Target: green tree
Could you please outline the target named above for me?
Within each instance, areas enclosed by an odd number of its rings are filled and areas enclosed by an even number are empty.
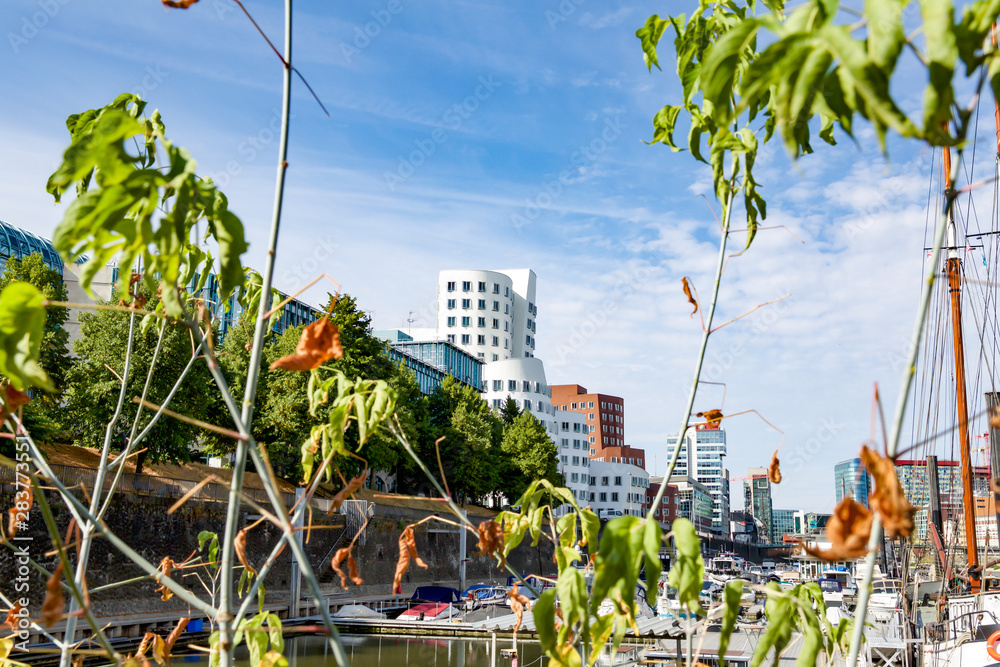
[[[81,338],[73,344],[77,357],[67,374],[64,411],[66,430],[76,444],[91,447],[102,447],[107,423],[111,420],[117,403],[121,384],[118,377],[123,370],[127,345],[130,316],[125,312],[101,310],[81,315]],[[122,416],[114,426],[111,443],[114,450],[123,449],[138,408],[133,399],[141,396],[148,374],[152,374],[147,400],[158,405],[163,401],[191,357],[193,346],[189,330],[181,325],[157,320],[144,332],[136,319],[130,371],[127,380]],[[192,460],[196,443],[206,432],[192,425],[163,416],[140,445],[147,450],[136,457],[136,468],[139,473],[145,462],[184,462]],[[196,362],[171,401],[170,409],[187,416],[211,422],[216,418],[221,401],[205,364]],[[150,368],[160,326],[166,327],[161,350],[155,368]],[[140,430],[148,422],[154,412],[144,408],[139,423]],[[155,308],[155,296],[148,305]]]
[[[69,351],[69,335],[65,325],[69,318],[67,308],[49,307],[46,311],[45,328],[42,340],[39,363],[48,374],[57,391],[53,394],[40,389],[31,390],[32,401],[24,407],[22,418],[26,427],[34,437],[44,440],[57,436],[59,427],[58,407],[59,399],[71,362]],[[26,282],[37,288],[48,301],[66,301],[68,296],[61,274],[46,265],[42,254],[35,252],[21,259],[11,256],[7,261],[3,272],[0,276],[0,291],[11,283],[18,281]]]
[[[519,498],[533,481],[544,479],[557,486],[564,486],[563,476],[558,469],[558,450],[553,440],[549,437],[543,424],[529,412],[523,410],[504,430],[501,447],[511,466],[517,474],[503,476],[502,487],[504,494],[510,499]]]
[[[313,416],[308,413],[308,372],[267,369],[271,363],[294,352],[304,327],[291,327],[280,334],[270,334],[263,351],[264,361],[258,382],[252,428],[256,441],[265,447],[276,474],[291,479],[301,479],[301,446],[309,440],[312,426],[327,421],[329,406],[321,406]],[[333,323],[338,326],[343,355],[341,359],[328,361],[318,372],[323,379],[338,370],[351,379],[360,378],[385,380],[400,394],[397,410],[403,430],[413,436],[423,399],[412,373],[389,358],[384,342],[373,336],[370,316],[359,308],[355,298],[346,294],[336,298],[329,294],[326,309]],[[230,329],[220,347],[220,365],[235,396],[242,396],[249,359],[249,346],[252,339],[253,313],[244,313],[236,325]],[[374,470],[394,471],[400,460],[401,449],[393,436],[383,430],[370,438],[360,454]],[[366,465],[357,459],[346,458],[336,462],[344,477],[356,475]],[[211,436],[205,440],[212,452],[227,454],[233,451],[234,443],[227,439]],[[351,451],[357,450],[358,435],[353,423],[344,436]],[[219,415],[220,423],[232,424],[227,415]]]

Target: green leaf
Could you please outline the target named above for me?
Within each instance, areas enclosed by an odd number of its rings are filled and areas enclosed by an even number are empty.
[[[903,0],[865,0],[864,11],[867,18],[868,35],[867,40],[868,55],[873,63],[882,70],[887,77],[892,74],[898,57],[905,43],[905,35],[903,30],[902,17],[904,6]]]
[[[600,527],[600,521],[596,513],[589,509],[581,509],[579,515],[581,526],[581,530],[587,541],[587,549],[592,558],[598,549],[598,543]]]
[[[704,59],[700,78],[705,101],[712,105],[715,124],[719,126],[726,125],[731,117],[732,98],[736,82],[738,68],[744,57],[744,53],[755,39],[760,24],[757,19],[750,18],[738,23],[721,37],[710,49]]]
[[[946,126],[951,119],[951,107],[954,102],[954,95],[952,84],[954,65],[959,55],[953,23],[954,9],[951,0],[921,0],[920,6],[924,24],[924,32],[929,70],[929,83],[925,91],[924,102],[924,131],[929,140],[944,145],[951,143],[951,138]]]
[[[209,544],[208,553],[208,560],[216,570],[221,566],[217,560],[219,545],[217,533],[209,531],[202,531],[198,536],[199,550],[204,550],[206,542]]]
[[[46,314],[43,295],[37,288],[27,282],[12,282],[0,292],[0,374],[8,378],[13,387],[21,391],[31,387],[38,387],[50,392],[56,390],[48,375],[39,363],[42,341],[45,331]]]
[[[819,657],[820,651],[823,647],[823,634],[818,627],[809,626],[804,630],[802,647],[796,661],[796,667],[814,667],[817,663]]]
[[[663,542],[661,529],[657,521],[650,519],[646,519],[643,531],[643,547],[647,602],[654,608],[656,607],[656,599],[658,591],[658,584],[662,568],[662,564],[659,557],[659,552]]]
[[[765,613],[768,621],[757,645],[750,663],[750,667],[758,667],[766,657],[769,651],[773,648],[777,656],[790,641],[793,626],[793,603],[789,595],[784,593],[778,584],[771,582],[764,587],[776,594],[769,594],[765,606]]]
[[[668,574],[668,584],[678,590],[678,601],[692,612],[701,613],[699,597],[704,581],[704,562],[700,548],[700,541],[696,533],[693,523],[688,519],[681,517],[674,521],[672,530],[677,556]]]
[[[651,143],[656,142],[664,143],[670,147],[672,151],[676,152],[684,150],[674,144],[673,137],[673,132],[678,115],[683,107],[666,105],[654,117],[653,121],[654,127],[654,135]]]
[[[280,653],[284,652],[284,645],[281,620],[275,613],[268,613],[265,617],[268,628],[268,637],[270,641],[271,649]]]
[[[727,582],[723,592],[724,612],[720,629],[718,654],[720,662],[724,661],[740,609],[740,605],[744,582],[739,579]]]
[[[120,183],[134,172],[136,160],[124,150],[124,140],[143,132],[143,126],[126,113],[115,109],[106,109],[98,114],[94,122],[83,127],[76,125],[79,130],[78,136],[64,154],[62,163],[48,180],[46,189],[58,203],[63,192],[76,181],[89,178],[96,171],[97,182],[106,186]]]
[[[556,589],[550,589],[543,592],[534,603],[531,610],[535,621],[535,625],[541,647],[548,656],[555,652],[556,642],[555,617],[555,609]]]
[[[661,69],[658,63],[656,47],[669,21],[660,19],[658,15],[652,15],[647,20],[644,26],[636,31],[635,35],[640,39],[641,45],[644,55],[644,60],[650,73],[653,65]]]

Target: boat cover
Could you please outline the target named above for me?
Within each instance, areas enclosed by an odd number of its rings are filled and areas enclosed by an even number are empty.
[[[438,586],[424,586],[416,588],[410,600],[418,601],[451,603],[452,602],[461,602],[461,595],[458,590],[450,587]]]

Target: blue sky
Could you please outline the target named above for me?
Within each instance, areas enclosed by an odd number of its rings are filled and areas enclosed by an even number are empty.
[[[707,169],[686,154],[647,144],[655,111],[678,96],[668,52],[660,51],[665,73],[647,73],[634,32],[651,13],[679,13],[689,8],[678,2],[425,2],[376,0],[346,3],[296,2],[294,60],[332,114],[327,119],[301,83],[295,82],[286,207],[278,258],[277,287],[289,293],[325,270],[373,314],[377,328],[403,327],[412,310],[415,326],[432,324],[436,274],[443,268],[533,268],[538,276],[538,351],[550,383],[576,383],[626,399],[626,442],[643,448],[660,473],[666,462],[664,439],[679,427],[700,330],[680,289],[685,275],[707,296],[718,243]],[[784,432],[785,481],[774,492],[774,507],[829,511],[833,505],[833,463],[853,456],[869,432],[871,389],[879,381],[891,411],[918,295],[931,153],[893,140],[890,163],[878,154],[870,131],[862,125],[859,146],[845,140],[793,165],[778,146],[763,151],[757,176],[768,202],[768,224],[788,227],[760,233],[749,253],[728,263],[721,295],[720,322],[787,293],[791,296],[726,328],[711,340],[706,378],[726,384],[725,413],[756,410]],[[252,242],[247,263],[261,265],[273,197],[281,64],[231,0],[203,0],[188,10],[166,10],[155,0],[5,0],[0,9],[5,35],[0,51],[6,93],[0,99],[0,218],[48,237],[62,215],[43,188],[66,142],[65,116],[105,104],[123,91],[138,92],[163,114],[169,136],[199,160],[199,171],[223,185]],[[727,422],[731,476],[766,465],[782,437],[750,413]],[[245,2],[271,39],[281,43],[282,2]],[[721,407],[722,389],[705,388],[695,410]],[[733,508],[742,506],[742,484],[733,483]],[[319,305],[326,290],[316,287],[304,297]],[[916,89],[900,91],[910,101],[921,99]]]

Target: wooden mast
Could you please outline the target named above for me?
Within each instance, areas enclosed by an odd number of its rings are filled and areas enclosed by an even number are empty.
[[[980,577],[978,571],[978,552],[976,538],[975,511],[973,496],[974,480],[973,476],[968,428],[968,404],[965,372],[961,309],[961,261],[957,246],[958,241],[953,209],[949,206],[947,276],[951,303],[957,409],[959,431],[960,461],[962,477],[965,527],[970,587],[974,593],[980,590]],[[949,146],[943,148],[946,197],[954,197],[953,185],[951,181],[951,155]]]

